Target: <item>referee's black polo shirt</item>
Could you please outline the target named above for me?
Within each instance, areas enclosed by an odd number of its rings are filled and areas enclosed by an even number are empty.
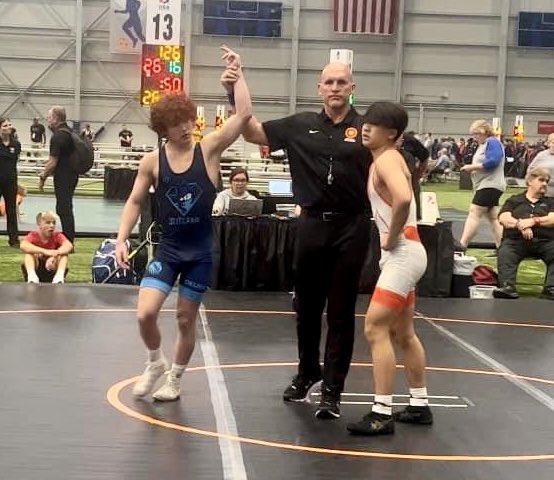
[[[321,113],[307,112],[263,123],[264,128],[271,150],[286,149],[288,156],[292,180],[292,187],[297,203],[304,209],[315,212],[333,212],[356,213],[368,210],[369,204],[367,197],[367,181],[371,155],[361,142],[361,132],[364,118],[352,108],[343,121],[335,125],[323,110]],[[330,185],[328,180],[331,164],[333,180]]]
[[[15,139],[11,138],[7,147],[0,139],[0,176],[5,177],[15,177],[17,174],[17,169],[16,165],[21,151],[21,145],[19,141]]]
[[[74,148],[73,141],[69,132],[69,127],[66,123],[62,123],[54,130],[50,142],[50,147],[49,152],[50,156],[57,158],[58,162],[56,166],[55,175],[66,173],[72,173],[72,172],[69,162],[69,157],[73,151]]]
[[[500,210],[499,215],[506,212],[510,212],[513,217],[517,219],[527,219],[533,217],[540,217],[547,216],[550,212],[554,212],[554,198],[546,196],[535,202],[532,202],[527,198],[525,193],[521,193],[508,198]],[[543,239],[554,239],[554,228],[550,227],[532,227],[534,238]],[[521,233],[516,229],[511,229],[505,228],[503,232],[503,238],[507,238],[523,240]]]

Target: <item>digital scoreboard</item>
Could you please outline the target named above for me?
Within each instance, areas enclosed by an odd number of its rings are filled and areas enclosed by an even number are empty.
[[[184,47],[176,45],[161,45],[143,44],[141,66],[141,80],[140,103],[144,106],[149,106],[155,104],[165,94],[184,93]]]

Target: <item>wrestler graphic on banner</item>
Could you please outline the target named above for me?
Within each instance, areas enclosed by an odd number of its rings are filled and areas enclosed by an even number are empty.
[[[139,13],[141,6],[141,2],[138,0],[126,0],[126,4],[125,9],[115,9],[113,13],[120,14],[128,14],[129,18],[123,23],[122,28],[131,41],[133,49],[136,47],[139,40],[144,43],[145,40],[142,23]]]

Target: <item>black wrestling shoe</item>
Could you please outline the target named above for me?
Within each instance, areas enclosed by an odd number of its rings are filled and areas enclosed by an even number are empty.
[[[404,423],[424,425],[429,425],[433,424],[433,415],[429,407],[430,406],[407,406],[404,410],[394,413],[393,416],[394,421]]]
[[[518,299],[519,295],[516,289],[513,285],[506,283],[504,286],[493,289],[493,297],[501,299]]]
[[[307,401],[310,389],[317,383],[321,380],[319,379],[306,379],[300,376],[301,375],[296,375],[293,379],[291,384],[285,390],[283,394],[283,400],[286,402],[303,402]]]
[[[362,418],[362,420],[356,423],[349,423],[347,426],[347,430],[354,435],[365,435],[369,436],[393,434],[395,430],[394,422],[392,416],[383,415],[375,412],[371,412]]]
[[[336,392],[323,385],[321,392],[321,398],[317,409],[314,415],[316,419],[335,419],[340,418],[341,414],[340,409],[340,399],[341,395],[340,392]]]

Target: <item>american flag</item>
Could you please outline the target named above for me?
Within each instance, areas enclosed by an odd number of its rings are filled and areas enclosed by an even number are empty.
[[[381,35],[391,35],[395,33],[398,9],[398,0],[334,0],[334,31],[338,33],[374,34]]]

